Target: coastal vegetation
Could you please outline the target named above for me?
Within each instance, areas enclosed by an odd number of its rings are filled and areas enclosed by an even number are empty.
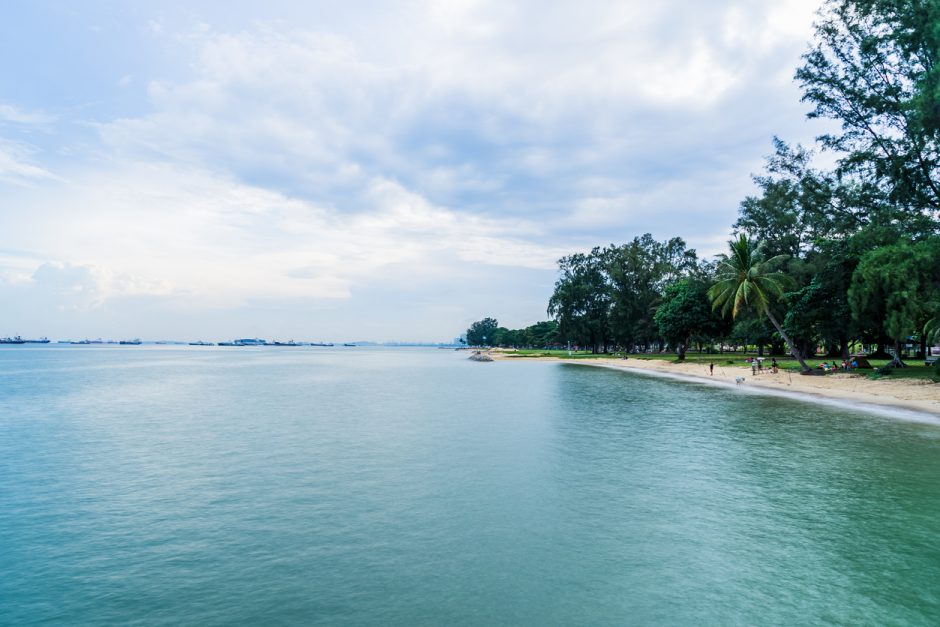
[[[775,138],[763,171],[753,177],[757,193],[742,199],[727,253],[712,261],[701,259],[679,236],[660,242],[647,233],[625,244],[594,248],[590,253],[574,253],[559,260],[559,275],[546,310],[553,321],[538,324],[540,333],[489,326],[485,341],[467,331],[470,344],[545,348],[571,344],[597,354],[616,352],[652,354],[670,351],[681,361],[692,347],[709,354],[748,345],[778,355],[789,353],[805,372],[812,356],[844,359],[864,346],[873,359],[886,360],[885,374],[902,366],[906,345],[921,360],[940,337],[940,69],[940,4],[934,0],[827,0],[818,14],[813,41],[795,74],[811,117],[831,121],[831,130],[809,148]],[[832,166],[816,165],[820,152]]]

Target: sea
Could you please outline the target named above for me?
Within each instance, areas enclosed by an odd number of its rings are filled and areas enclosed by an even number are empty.
[[[348,347],[24,346],[0,347],[0,625],[756,625],[811,624],[934,625],[940,623],[940,425],[577,364],[511,360],[477,364],[457,350]]]

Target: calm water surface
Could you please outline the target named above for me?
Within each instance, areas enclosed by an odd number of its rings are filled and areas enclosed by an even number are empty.
[[[377,625],[766,624],[816,623],[933,624],[940,622],[940,427],[581,366],[531,362],[472,363],[462,354],[441,350],[50,346],[0,348],[0,624],[373,624]]]

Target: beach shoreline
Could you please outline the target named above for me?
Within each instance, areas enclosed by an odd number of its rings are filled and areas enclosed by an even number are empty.
[[[716,363],[713,375],[709,375],[708,365],[700,362],[675,363],[660,359],[622,358],[571,359],[551,357],[512,357],[512,352],[494,350],[489,353],[497,360],[531,359],[604,368],[720,386],[742,393],[757,393],[788,397],[806,402],[819,403],[873,413],[902,415],[906,418],[940,424],[940,384],[920,380],[884,378],[876,381],[855,373],[839,373],[822,376],[804,376],[784,371],[774,374],[768,371],[753,376],[750,368]],[[735,381],[743,377],[742,383]]]

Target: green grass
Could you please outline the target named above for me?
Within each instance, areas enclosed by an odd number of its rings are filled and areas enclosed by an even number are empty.
[[[908,366],[904,368],[895,368],[890,371],[890,374],[884,374],[875,370],[867,371],[868,377],[872,379],[922,379],[940,382],[937,376],[936,371],[932,366],[924,366],[922,362],[916,362],[913,360],[905,360]],[[876,369],[881,368],[889,363],[890,360],[872,360],[871,363]]]
[[[508,358],[518,358],[549,357],[579,359],[593,359],[619,357],[623,354],[621,353],[593,354],[587,351],[573,351],[569,354],[568,350],[544,350],[520,349],[516,351],[504,354]]]
[[[658,353],[628,354],[620,353],[592,354],[587,351],[568,351],[564,349],[556,350],[521,349],[504,355],[509,358],[551,357],[569,359],[586,359],[623,358],[641,360],[657,360],[680,364],[675,353]],[[874,370],[888,364],[890,360],[868,360],[874,368],[854,371],[856,374],[874,379],[884,378],[901,379],[915,379],[938,381],[934,369],[910,358],[907,368],[893,369],[889,375],[882,374]],[[750,368],[745,359],[757,356],[752,353],[734,353],[726,352],[713,354],[699,353],[687,353],[685,363],[701,364],[706,367],[713,362],[718,367],[735,367]],[[801,368],[798,362],[790,357],[774,356],[781,370],[799,374]],[[824,361],[831,363],[832,359],[819,356],[807,359],[807,364],[814,368]],[[765,355],[764,362],[769,367],[771,357]]]

